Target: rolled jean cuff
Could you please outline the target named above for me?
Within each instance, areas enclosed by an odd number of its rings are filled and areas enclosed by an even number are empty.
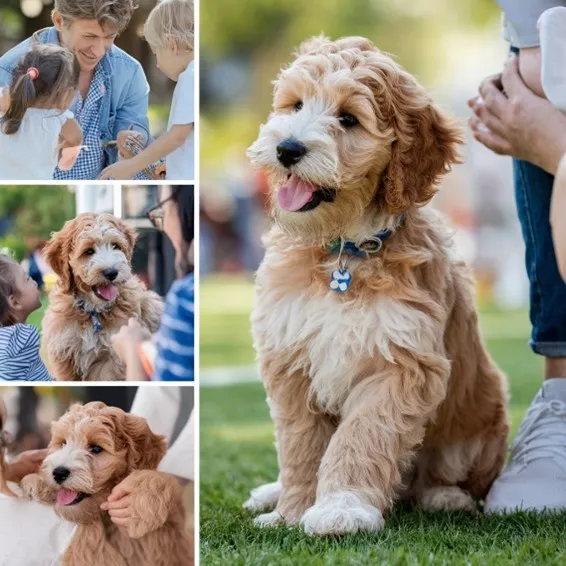
[[[535,342],[531,340],[530,342],[530,346],[534,352],[545,357],[555,358],[566,357],[566,342]]]

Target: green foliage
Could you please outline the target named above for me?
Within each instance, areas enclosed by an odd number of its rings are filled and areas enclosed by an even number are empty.
[[[14,234],[9,234],[3,237],[0,237],[0,251],[8,250],[18,262],[22,261],[27,251],[27,247],[23,240]]]
[[[15,219],[15,232],[18,238],[24,241],[28,239],[35,241],[47,240],[53,231],[60,229],[66,220],[73,217],[75,212],[75,196],[67,187],[55,186],[33,186],[4,186],[0,188],[0,217],[11,216]]]

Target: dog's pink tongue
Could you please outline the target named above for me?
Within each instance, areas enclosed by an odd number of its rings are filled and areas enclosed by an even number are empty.
[[[74,502],[78,495],[78,492],[71,490],[62,488],[64,489],[57,491],[56,500],[57,504],[66,506]]]
[[[298,211],[311,200],[316,187],[293,174],[285,185],[281,186],[277,194],[279,206],[284,209],[290,211]]]
[[[112,285],[106,286],[101,286],[97,288],[97,293],[103,298],[108,301],[112,301],[116,298],[118,294],[118,290],[116,286]]]

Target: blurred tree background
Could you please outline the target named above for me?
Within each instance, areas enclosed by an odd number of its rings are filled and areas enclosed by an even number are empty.
[[[333,38],[348,35],[368,36],[382,50],[394,54],[400,63],[427,85],[433,85],[445,70],[447,32],[457,43],[459,35],[466,42],[469,36],[496,29],[499,13],[495,0],[411,0],[284,0],[248,0],[244,3],[231,0],[216,0],[201,3],[201,114],[205,115],[201,123],[202,138],[201,159],[204,165],[216,163],[220,154],[231,149],[236,144],[245,149],[257,131],[259,123],[268,113],[271,99],[271,82],[282,64],[289,61],[291,52],[305,38],[323,33]],[[462,67],[468,63],[462,59]]]
[[[33,186],[2,186],[0,190],[0,249],[7,248],[12,250],[18,260],[22,259],[27,252],[49,239],[52,232],[60,229],[66,220],[75,216],[75,197],[73,192],[60,186]]]

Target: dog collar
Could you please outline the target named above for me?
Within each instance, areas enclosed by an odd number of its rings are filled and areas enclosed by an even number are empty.
[[[383,246],[383,242],[391,237],[396,231],[388,229],[376,233],[370,238],[358,244],[352,241],[345,241],[340,238],[332,242],[327,248],[327,252],[329,256],[338,255],[338,269],[332,272],[329,288],[335,292],[344,293],[349,290],[352,280],[352,274],[348,269],[348,262],[347,257],[351,256],[365,259],[380,252]],[[405,219],[404,213],[399,219],[399,227],[403,226]]]
[[[110,311],[113,305],[109,305],[105,308],[97,310],[92,308],[84,299],[79,299],[75,302],[77,309],[90,315],[93,325],[95,335],[101,330],[102,326],[100,319],[101,314]]]
[[[327,246],[327,251],[329,255],[345,254],[357,257],[365,258],[369,255],[373,255],[379,253],[383,245],[383,242],[391,237],[395,233],[391,230],[385,230],[374,234],[371,238],[360,243],[359,245],[352,241],[344,241],[341,239],[337,239]]]

